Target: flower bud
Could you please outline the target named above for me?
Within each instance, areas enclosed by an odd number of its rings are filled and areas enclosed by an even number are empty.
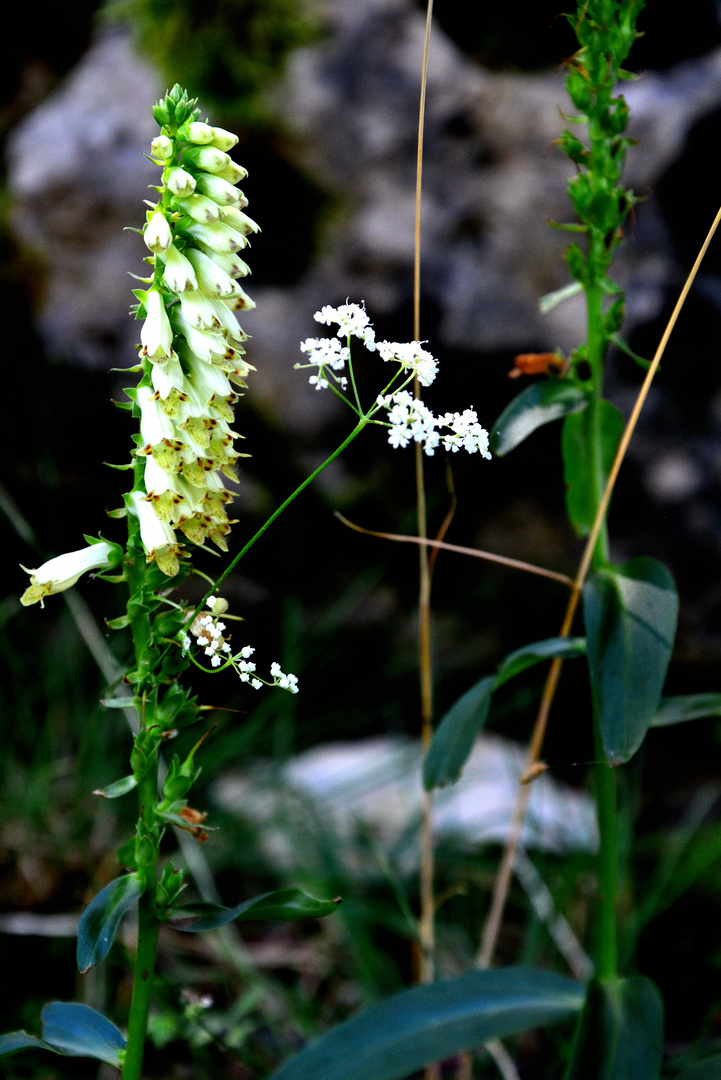
[[[192,195],[196,188],[196,181],[190,173],[181,168],[176,166],[168,170],[168,174],[165,180],[166,186],[176,195],[180,197],[184,197]]]
[[[188,259],[195,270],[199,286],[206,293],[222,298],[233,297],[239,294],[240,288],[234,280],[207,255],[195,248],[190,248],[187,253]]]
[[[164,135],[160,135],[151,141],[151,153],[153,157],[161,161],[167,161],[173,156],[173,143],[171,139]]]
[[[252,233],[257,233],[261,230],[256,222],[238,208],[237,207],[223,207],[221,211],[221,217],[223,221],[237,231],[244,235]]]
[[[77,551],[69,552],[49,560],[37,569],[29,569],[22,567],[30,575],[31,583],[21,598],[21,602],[25,607],[38,602],[44,607],[44,597],[67,590],[75,584],[83,573],[93,570],[106,570],[117,566],[123,558],[123,550],[119,545],[104,541],[100,541]]]
[[[238,136],[220,127],[213,127],[212,130],[213,133],[211,142],[214,147],[226,152],[233,148],[238,142]]]
[[[151,216],[145,227],[143,238],[148,249],[155,254],[165,252],[172,245],[173,235],[165,215],[162,210],[156,210]]]
[[[213,174],[219,173],[227,166],[231,159],[223,152],[211,146],[205,146],[194,152],[194,161],[198,168]]]
[[[206,224],[195,223],[186,230],[196,239],[220,253],[232,254],[246,247],[248,242],[242,234],[236,231],[233,227],[219,221]]]
[[[198,145],[202,145],[210,143],[213,139],[214,135],[214,130],[209,124],[198,122],[192,122],[186,126],[181,134],[183,138],[187,138],[188,142]]]

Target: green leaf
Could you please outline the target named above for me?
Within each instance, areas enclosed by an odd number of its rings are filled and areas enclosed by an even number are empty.
[[[660,993],[649,979],[637,977],[604,981],[592,980],[589,985],[571,1062],[565,1080],[658,1080],[661,1068],[663,1045],[663,1004]]]
[[[127,628],[130,624],[131,621],[129,615],[123,615],[116,618],[104,620],[106,624],[110,629],[117,630]]]
[[[129,775],[118,780],[110,784],[104,789],[95,789],[92,794],[111,799],[117,798],[126,794],[132,790],[137,786],[137,780],[134,775]],[[128,701],[131,699],[124,699]]]
[[[460,698],[442,718],[434,732],[432,741],[423,763],[423,782],[426,790],[442,787],[457,780],[470,755],[476,737],[483,727],[487,719],[495,683],[495,676],[485,676]]]
[[[575,415],[567,416],[564,422],[562,434],[562,452],[564,464],[564,478],[566,486],[566,503],[568,515],[575,530],[579,536],[586,536],[590,532],[596,512],[597,502],[594,492],[594,477],[595,463],[589,458],[588,449],[590,442],[589,426],[593,412],[589,409]],[[624,428],[624,421],[618,410],[609,402],[602,399],[599,403],[599,420],[601,433],[602,471],[601,483],[605,486]]]
[[[493,693],[508,680],[549,657],[571,658],[585,652],[585,640],[581,638],[563,638],[557,637],[534,643],[516,651],[505,658],[495,676],[484,677],[462,696],[441,719],[436,729],[423,766],[423,779],[426,790],[444,786],[457,781],[472,751],[475,739],[483,727],[487,718]]]
[[[109,1020],[89,1007],[81,1004],[54,1002],[44,1006],[41,1014],[43,1038],[31,1036],[22,1031],[10,1033],[0,1037],[0,1055],[14,1053],[26,1048],[40,1048],[66,1056],[94,1058],[120,1068],[126,1043],[124,1036]]]
[[[721,1055],[715,1055],[686,1069],[676,1077],[676,1080],[721,1080]]]
[[[143,891],[143,881],[138,873],[130,873],[114,880],[93,899],[81,915],[78,929],[77,962],[79,971],[84,974],[89,968],[103,960],[109,952],[122,917],[139,899]]]
[[[612,765],[628,761],[640,746],[658,710],[663,685],[676,631],[678,600],[672,576],[662,564],[647,556],[632,560],[618,569],[609,567],[595,572],[584,586],[584,616],[587,634],[587,650],[592,683],[598,701],[600,725],[606,754]]]
[[[581,388],[566,380],[550,379],[532,384],[511,401],[495,424],[491,434],[490,444],[493,452],[500,456],[507,454],[539,427],[569,414],[584,410],[589,402],[586,394]]]
[[[429,1064],[476,1047],[493,1038],[501,1038],[561,1020],[580,1010],[583,1000],[583,987],[571,980],[550,972],[519,967],[476,971],[454,979],[405,990],[336,1027],[282,1065],[270,1080],[400,1080]]]
[[[500,688],[505,682],[545,659],[557,657],[563,659],[568,659],[584,654],[586,650],[586,643],[584,638],[555,637],[537,642],[524,647],[508,655],[501,664],[496,677],[494,689]]]
[[[662,698],[658,709],[651,723],[652,727],[662,727],[697,719],[721,716],[721,693],[711,693],[685,695]]]
[[[43,1038],[61,1053],[71,1056],[91,1057],[117,1067],[121,1064],[121,1051],[125,1050],[126,1040],[118,1028],[102,1015],[91,1008],[82,1004],[54,1002],[45,1006],[41,1013]]]
[[[294,921],[299,919],[324,917],[337,910],[340,900],[325,901],[314,898],[298,889],[290,888],[267,893],[231,908],[216,904],[201,902],[186,905],[171,912],[166,920],[175,929],[188,932],[201,932],[215,929],[232,921],[266,920],[271,921]]]
[[[23,1031],[17,1031],[0,1036],[0,1056],[12,1054],[24,1049],[33,1048],[39,1048],[57,1052],[54,1047],[37,1037],[29,1035]]]

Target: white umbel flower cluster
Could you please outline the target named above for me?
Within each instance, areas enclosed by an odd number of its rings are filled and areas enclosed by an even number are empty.
[[[377,352],[384,361],[399,364],[399,370],[386,389],[402,380],[402,386],[394,392],[379,395],[367,418],[374,417],[377,410],[387,410],[387,419],[372,421],[388,428],[388,441],[394,448],[405,447],[411,442],[422,443],[426,455],[432,455],[439,446],[450,452],[466,451],[490,459],[489,437],[473,409],[436,416],[424,403],[404,388],[414,377],[424,387],[431,386],[438,373],[438,360],[417,341],[402,343],[376,340],[375,333],[364,306],[347,303],[336,308],[326,305],[313,315],[316,321],[329,326],[337,325],[336,338],[308,338],[301,342],[300,349],[307,356],[308,364],[297,364],[295,368],[316,369],[308,381],[318,389],[325,389],[332,385],[338,392],[346,390],[348,379],[340,373],[351,363],[350,339],[359,338],[370,352]]]
[[[137,454],[145,458],[144,490],[134,492],[127,508],[141,519],[141,538],[147,555],[168,577],[178,573],[183,538],[201,546],[208,539],[227,551],[226,537],[231,525],[226,508],[232,497],[222,478],[237,479],[235,465],[242,455],[234,448],[233,406],[251,368],[244,358],[245,335],[234,313],[255,306],[237,281],[251,271],[238,255],[259,226],[243,212],[248,201],[236,185],[248,174],[227,155],[238,137],[222,129],[198,121],[198,111],[177,86],[152,110],[163,130],[150,146],[154,161],[163,168],[159,202],[150,206],[143,235],[154,271],[146,290],[137,290],[138,314],[144,318],[140,350],[143,372],[139,386],[129,393],[139,411],[141,434]],[[141,501],[152,507],[158,527],[148,520]]]
[[[195,617],[182,639],[182,646],[185,652],[189,654],[194,642],[202,648],[204,655],[208,657],[212,668],[231,667],[243,682],[258,690],[264,685],[275,686],[294,694],[298,693],[298,678],[293,674],[287,674],[282,671],[279,663],[275,662],[270,667],[271,682],[256,676],[256,663],[250,660],[256,650],[248,644],[234,653],[230,644],[230,638],[226,631],[226,625],[220,618],[228,609],[227,601],[214,595],[207,598],[208,613],[202,612]]]

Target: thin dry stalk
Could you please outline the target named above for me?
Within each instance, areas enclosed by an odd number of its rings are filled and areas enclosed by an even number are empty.
[[[721,207],[717,213],[682,289],[647,372],[621,439],[581,560],[559,636],[569,635],[581,593],[620,469],[650,387],[688,294],[710,243],[721,221]],[[530,783],[522,782],[514,809],[509,837],[498,871],[491,905],[482,934],[477,966],[481,968],[490,966],[497,943],[530,794]],[[561,673],[562,660],[556,657],[552,662],[544,689],[528,752],[527,767],[523,777],[539,762],[551,706]]]

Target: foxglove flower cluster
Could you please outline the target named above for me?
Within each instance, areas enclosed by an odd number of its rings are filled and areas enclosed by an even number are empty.
[[[231,523],[226,508],[232,497],[222,478],[237,479],[235,466],[242,455],[234,448],[233,406],[251,368],[244,358],[245,335],[234,313],[255,306],[237,281],[251,271],[237,253],[247,247],[249,235],[258,231],[256,223],[243,212],[248,202],[237,185],[248,174],[228,156],[238,137],[220,128],[198,121],[198,111],[177,86],[153,110],[162,132],[151,144],[151,158],[163,169],[158,202],[150,205],[143,233],[153,271],[147,289],[134,291],[139,301],[137,316],[144,318],[139,349],[144,373],[136,390],[127,391],[139,411],[141,437],[136,453],[145,459],[143,489],[132,492],[127,509],[139,518],[141,539],[147,556],[169,577],[178,573],[183,538],[201,546],[209,539],[224,551]]]
[[[293,674],[287,674],[282,671],[279,663],[275,662],[270,666],[271,682],[256,676],[256,664],[250,659],[256,651],[253,647],[246,645],[237,652],[233,652],[225,623],[220,620],[229,608],[226,600],[215,596],[211,596],[206,600],[210,613],[203,612],[195,616],[182,640],[182,646],[185,652],[189,654],[194,642],[202,648],[204,655],[208,657],[212,668],[229,667],[234,669],[242,682],[247,683],[254,689],[258,690],[264,685],[275,686],[285,689],[294,694],[298,692],[298,678]]]
[[[392,447],[404,447],[413,441],[422,444],[426,455],[432,455],[439,445],[449,452],[466,451],[490,459],[489,437],[473,409],[436,416],[424,403],[403,388],[415,377],[423,387],[431,386],[438,373],[438,361],[417,341],[402,343],[376,340],[375,333],[364,306],[347,303],[337,308],[325,306],[314,315],[315,320],[328,326],[337,325],[336,338],[308,338],[301,342],[300,349],[307,357],[308,363],[297,364],[296,368],[317,370],[308,381],[318,389],[328,388],[332,384],[340,391],[346,390],[348,379],[340,373],[351,363],[351,337],[359,338],[369,351],[378,353],[384,361],[398,363],[399,369],[386,389],[390,389],[400,378],[402,385],[394,391],[379,395],[366,418],[389,428],[388,440]],[[388,410],[386,420],[373,419],[380,409]]]

